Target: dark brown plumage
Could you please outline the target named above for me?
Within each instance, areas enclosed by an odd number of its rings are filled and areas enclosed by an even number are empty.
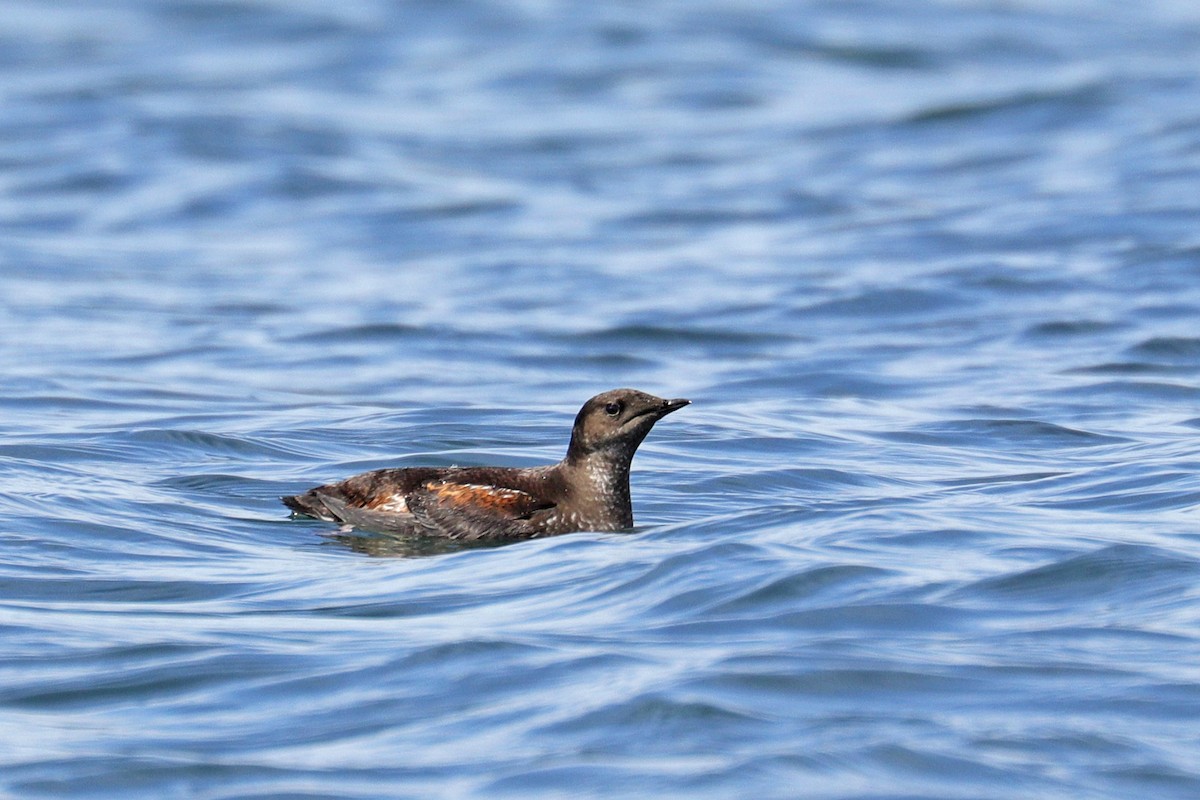
[[[566,456],[557,464],[528,468],[476,467],[420,467],[375,470],[282,499],[293,513],[379,532],[443,537],[464,540],[499,540],[532,538],[585,530],[609,531],[632,527],[633,519],[629,487],[629,472],[633,455],[656,421],[691,402],[683,399],[665,400],[633,389],[617,389],[595,396],[585,403],[575,420]]]

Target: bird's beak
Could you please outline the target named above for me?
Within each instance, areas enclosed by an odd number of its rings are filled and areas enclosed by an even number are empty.
[[[692,403],[687,399],[678,398],[676,399],[664,400],[660,413],[660,417],[664,416]]]
[[[692,401],[685,399],[673,399],[669,400],[661,400],[652,405],[645,407],[632,416],[627,422],[632,422],[632,420],[642,417],[648,417],[655,421],[689,404]]]

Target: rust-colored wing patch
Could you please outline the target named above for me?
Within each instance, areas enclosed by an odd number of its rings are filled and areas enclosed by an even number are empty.
[[[370,510],[383,513],[397,513],[401,514],[410,512],[404,494],[395,493],[390,494],[381,494],[371,499],[366,505]]]
[[[457,508],[465,512],[490,514],[518,519],[526,518],[535,511],[550,507],[552,503],[542,501],[523,491],[490,485],[441,481],[426,483],[426,488],[432,493],[438,503]]]
[[[408,506],[416,522],[437,535],[466,540],[520,538],[526,538],[537,533],[536,523],[532,518],[535,512],[554,507],[553,503],[519,490],[487,484],[435,480],[426,483],[423,488],[407,495]]]

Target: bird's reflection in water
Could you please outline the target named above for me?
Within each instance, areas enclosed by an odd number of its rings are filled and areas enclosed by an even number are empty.
[[[501,546],[502,542],[464,542],[440,537],[418,536],[399,536],[365,533],[335,533],[325,537],[331,544],[335,543],[356,552],[375,557],[424,557],[445,554],[465,550],[490,548]]]

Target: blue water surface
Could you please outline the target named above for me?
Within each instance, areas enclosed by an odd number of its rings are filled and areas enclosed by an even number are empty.
[[[0,20],[0,796],[28,798],[1073,798],[1200,798],[1200,7],[1189,0],[696,2],[157,0],[10,0]],[[636,530],[455,550],[338,533],[330,524],[289,519],[277,496],[375,467],[420,464],[540,464],[558,459],[581,401],[619,385],[695,401],[657,426],[633,463]]]

